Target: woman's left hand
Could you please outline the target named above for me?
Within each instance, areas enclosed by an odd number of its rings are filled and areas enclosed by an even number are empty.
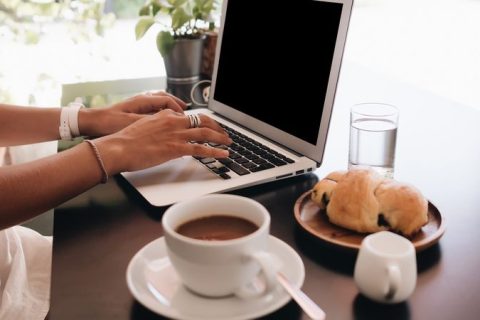
[[[182,113],[187,106],[183,101],[176,97],[165,92],[156,92],[137,95],[115,104],[109,107],[103,108],[89,108],[81,109],[79,113],[79,127],[81,135],[95,137],[102,136],[114,133],[126,127],[136,121],[142,118],[156,113],[165,109],[170,109],[176,112]]]

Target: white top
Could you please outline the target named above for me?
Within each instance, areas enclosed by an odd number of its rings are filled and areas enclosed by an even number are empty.
[[[52,249],[52,238],[43,236],[33,230],[19,226],[0,230],[0,320],[44,320],[49,310],[50,284]],[[10,164],[10,155],[7,148],[0,148],[0,164]]]
[[[50,283],[52,248],[52,238],[43,236],[33,230],[20,226],[16,226],[4,230],[0,230],[0,319],[5,320],[21,320],[25,319],[32,320],[44,320],[49,310]]]

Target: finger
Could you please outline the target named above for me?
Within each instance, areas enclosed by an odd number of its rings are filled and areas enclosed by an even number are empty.
[[[197,114],[200,118],[200,123],[199,127],[205,128],[209,128],[223,134],[223,135],[228,136],[228,133],[222,128],[218,122],[204,114]],[[191,124],[190,120],[187,115],[186,119],[187,127],[187,128],[191,128]]]
[[[228,150],[226,150],[205,145],[201,144],[185,144],[183,147],[183,154],[187,155],[203,157],[220,158],[225,158],[229,156],[229,154]]]
[[[194,128],[185,130],[180,133],[184,141],[212,142],[219,144],[225,145],[229,145],[233,142],[231,138],[224,134],[213,130],[209,128]]]
[[[176,112],[183,113],[183,109],[171,96],[161,95],[144,95],[143,98],[145,102],[145,109],[142,110],[143,113],[155,113],[165,109],[170,109]]]
[[[177,97],[171,94],[164,91],[158,91],[156,92],[151,92],[150,91],[151,95],[160,96],[167,96],[175,100],[180,107],[184,110],[187,108],[187,104],[184,101]]]
[[[218,122],[204,114],[199,114],[201,121],[201,127],[207,127],[212,129],[218,132],[225,133],[223,134],[228,135],[226,131],[222,128]]]
[[[151,99],[153,104],[159,106],[161,106],[160,110],[156,110],[159,111],[165,109],[170,109],[176,112],[182,113],[182,115],[184,111],[184,107],[182,107],[182,105],[177,102],[177,99],[174,99],[173,96],[168,95],[154,95],[150,96],[150,100]]]

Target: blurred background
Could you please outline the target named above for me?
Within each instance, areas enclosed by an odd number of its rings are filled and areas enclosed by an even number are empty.
[[[144,39],[136,42],[134,28],[143,0],[0,0],[0,102],[5,103],[44,105],[59,105],[61,93],[61,85],[65,83],[160,76],[165,74],[162,59],[155,47],[155,32],[147,33]],[[480,81],[480,65],[477,60],[480,55],[480,0],[355,0],[345,55],[346,59],[474,107],[480,107],[480,92],[474,88]]]

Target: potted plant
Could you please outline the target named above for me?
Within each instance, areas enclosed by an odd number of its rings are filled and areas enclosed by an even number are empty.
[[[142,38],[149,29],[155,24],[160,26],[160,30],[157,35],[156,40],[157,48],[164,60],[167,76],[168,83],[193,83],[199,80],[201,70],[203,43],[206,36],[209,30],[213,30],[215,25],[211,14],[218,8],[219,0],[148,0],[139,11],[140,17],[136,25],[135,30],[137,40]]]

